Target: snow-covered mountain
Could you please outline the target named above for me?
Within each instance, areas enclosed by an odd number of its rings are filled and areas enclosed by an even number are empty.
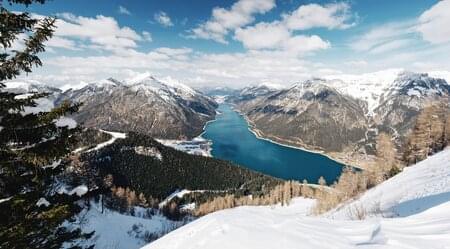
[[[31,92],[46,92],[51,94],[48,98],[38,100],[39,106],[26,111],[47,111],[66,100],[83,103],[79,111],[73,118],[87,127],[94,127],[107,130],[126,131],[135,131],[151,135],[158,138],[169,139],[178,139],[195,137],[201,133],[206,122],[214,118],[217,104],[214,100],[169,77],[160,79],[147,73],[122,81],[111,78],[89,83],[80,88],[76,87],[63,91],[57,88],[32,80],[21,80],[7,82],[5,88],[9,91],[24,94]]]
[[[122,82],[111,78],[106,80],[91,83],[80,89],[74,90],[70,89],[59,96],[58,103],[67,99],[74,102],[82,102],[83,106],[74,118],[88,127],[95,127],[108,130],[129,131],[135,131],[151,135],[159,138],[174,139],[197,136],[202,130],[205,123],[214,118],[216,103],[211,99],[185,85],[170,78],[160,79],[146,73]]]
[[[416,73],[408,72],[398,69],[394,69],[374,73],[359,75],[346,75],[330,76],[326,78],[317,78],[300,82],[289,88],[278,90],[263,88],[263,92],[249,88],[243,89],[237,97],[228,99],[234,102],[239,110],[246,115],[260,135],[270,138],[279,142],[325,152],[335,158],[347,163],[357,165],[363,165],[368,161],[367,155],[374,154],[374,140],[379,130],[393,134],[400,146],[405,141],[405,137],[413,126],[416,118],[421,109],[432,102],[450,103],[450,86],[444,79],[434,78],[425,73]]]
[[[26,114],[27,113],[38,113],[44,111],[50,111],[54,107],[54,103],[59,96],[62,92],[60,89],[46,85],[34,80],[16,80],[10,81],[5,83],[6,86],[5,91],[16,93],[21,95],[16,96],[16,98],[24,98],[30,95],[30,93],[45,93],[49,94],[48,97],[44,98],[37,99],[36,102],[37,106],[33,107],[25,107],[22,113]]]
[[[199,90],[209,96],[232,96],[238,93],[239,91],[239,89],[232,88],[224,86],[215,87],[211,87],[205,86],[207,87],[200,87]]]
[[[14,81],[9,81],[5,83],[7,91],[17,93],[22,93],[24,94],[32,92],[41,93],[46,92],[53,95],[54,94],[58,94],[62,92],[60,89],[47,85],[35,80],[12,80]]]
[[[391,85],[395,80],[399,74],[403,72],[403,69],[391,69],[382,71],[357,75],[337,75],[324,77],[328,85],[336,89],[342,93],[367,102],[367,114],[373,114],[373,110],[378,106],[380,99],[384,92],[388,91]]]
[[[280,90],[284,88],[283,86],[277,84],[265,82],[259,84],[246,87],[241,90],[237,96],[239,100],[247,100],[266,95],[273,93]]]
[[[450,148],[404,170],[405,171],[368,191],[358,199],[342,206],[338,209],[319,217],[310,215],[310,209],[315,204],[313,200],[300,198],[296,199],[287,207],[249,206],[220,211],[203,217],[170,233],[158,240],[142,248],[145,249],[179,249],[192,248],[241,249],[280,248],[286,249],[301,248],[334,248],[338,249],[359,248],[407,248],[412,249],[431,248],[446,248],[450,243],[450,175]],[[366,218],[362,220],[355,220],[355,210],[363,210],[366,214]]]
[[[449,93],[449,86],[445,79],[431,76],[426,73],[416,73],[405,71],[402,69],[392,69],[388,70],[359,75],[349,75],[327,76],[327,84],[336,89],[342,93],[367,102],[367,115],[375,115],[374,110],[388,98],[397,95],[404,95],[420,97],[426,97],[430,95],[437,94],[441,95]],[[442,76],[446,76],[444,72],[435,72],[431,75]]]

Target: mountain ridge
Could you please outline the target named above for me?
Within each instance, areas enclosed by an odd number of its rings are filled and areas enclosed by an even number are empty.
[[[324,153],[339,161],[352,165],[369,166],[374,159],[376,135],[380,132],[385,132],[393,134],[399,147],[404,143],[407,135],[413,126],[416,118],[420,111],[427,105],[436,101],[448,103],[450,96],[450,85],[443,79],[430,77],[427,73],[415,73],[396,70],[391,70],[387,76],[381,73],[375,74],[370,74],[367,81],[346,81],[335,79],[315,78],[296,83],[290,87],[279,90],[262,91],[255,89],[253,93],[249,88],[243,89],[242,93],[227,99],[237,107],[235,108],[245,115],[252,125],[252,129],[261,136],[282,143]],[[380,82],[376,80],[381,78],[393,81]]]

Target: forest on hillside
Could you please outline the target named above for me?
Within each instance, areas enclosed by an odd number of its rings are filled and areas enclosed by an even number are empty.
[[[188,154],[163,145],[146,135],[135,133],[129,133],[126,139],[118,139],[115,143],[100,150],[83,155],[82,160],[88,162],[91,167],[97,168],[102,176],[113,175],[113,182],[115,186],[129,187],[137,192],[142,193],[149,197],[161,199],[166,197],[178,189],[203,190],[237,191],[243,194],[257,194],[272,188],[282,181],[272,177],[261,174],[223,160]]]

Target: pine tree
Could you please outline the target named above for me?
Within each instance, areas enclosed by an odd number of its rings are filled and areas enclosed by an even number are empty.
[[[33,67],[43,65],[37,55],[45,50],[44,43],[52,36],[55,25],[55,18],[44,18],[40,20],[33,18],[27,13],[11,12],[4,7],[4,2],[0,2],[0,44],[3,48],[0,54],[0,196],[3,200],[0,204],[0,248],[60,248],[63,243],[91,236],[82,233],[79,229],[71,229],[61,226],[64,221],[70,218],[81,208],[73,203],[76,198],[64,195],[52,195],[49,191],[53,176],[62,170],[62,167],[44,167],[62,158],[69,153],[70,148],[74,141],[74,134],[80,128],[58,127],[54,121],[63,116],[77,111],[79,106],[65,103],[49,112],[44,112],[24,114],[24,107],[35,107],[37,99],[48,96],[47,93],[34,93],[27,97],[5,91],[5,81],[13,79],[23,73],[30,73]],[[29,36],[24,41],[24,49],[20,51],[10,50],[13,44],[21,34]],[[8,0],[5,4],[23,4],[27,6],[33,3],[44,3],[45,0]],[[47,201],[51,204],[46,205]]]

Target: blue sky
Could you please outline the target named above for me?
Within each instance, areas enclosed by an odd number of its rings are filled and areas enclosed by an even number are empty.
[[[380,0],[341,1],[257,0],[214,1],[207,0],[126,1],[122,0],[72,1],[54,0],[42,5],[33,5],[26,9],[14,5],[6,7],[19,11],[26,11],[41,16],[55,16],[59,18],[55,37],[48,44],[48,51],[43,55],[44,66],[28,77],[56,85],[74,84],[89,82],[108,77],[123,79],[147,71],[161,77],[170,77],[193,86],[220,85],[238,86],[266,81],[287,84],[312,77],[345,74],[360,74],[394,68],[402,68],[413,71],[450,70],[447,60],[450,54],[450,16],[450,0],[398,0],[394,1]]]

